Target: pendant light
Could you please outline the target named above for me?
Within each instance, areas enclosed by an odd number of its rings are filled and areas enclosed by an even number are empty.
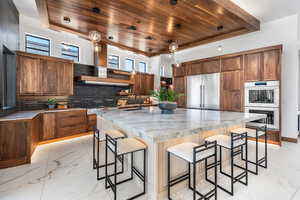
[[[97,31],[90,31],[89,34],[89,38],[90,38],[92,42],[96,43],[100,42],[101,38],[101,34]]]

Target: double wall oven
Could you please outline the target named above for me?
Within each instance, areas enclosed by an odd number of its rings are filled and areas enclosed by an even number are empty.
[[[263,82],[245,82],[245,112],[251,113],[266,114],[267,116],[267,127],[270,129],[280,129],[280,86],[279,81],[267,81]],[[263,119],[258,121],[258,123],[264,123]]]

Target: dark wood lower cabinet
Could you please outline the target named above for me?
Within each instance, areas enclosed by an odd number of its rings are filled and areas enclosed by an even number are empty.
[[[65,137],[88,131],[88,125],[87,114],[85,110],[80,111],[60,112],[57,113],[56,118],[56,137],[58,138]]]
[[[74,136],[77,134],[88,132],[97,123],[95,114],[87,115],[87,111],[83,109],[84,110],[75,110],[55,112],[49,112],[41,113],[32,119],[24,120],[13,120],[0,122],[0,169],[16,166],[31,162],[31,156],[37,146],[40,142],[47,142],[55,139],[64,138],[70,136]]]
[[[40,127],[40,115],[31,120],[16,120],[10,121],[0,122],[0,169],[10,167],[16,166],[27,163],[30,163],[31,159],[31,156],[35,149],[39,141]]]

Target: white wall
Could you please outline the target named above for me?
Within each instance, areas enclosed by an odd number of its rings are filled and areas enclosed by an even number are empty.
[[[129,51],[112,46],[108,45],[108,56],[110,55],[114,55],[119,56],[119,59],[120,69],[123,70],[125,69],[125,60],[126,58],[133,59],[134,61],[134,69],[137,71],[139,71],[139,62],[145,62],[147,66],[147,72],[149,72],[149,74],[152,70],[151,67],[150,58],[146,56]]]
[[[56,57],[61,57],[61,43],[63,42],[67,44],[70,44],[81,47],[80,48],[79,56],[80,54],[79,63],[90,65],[93,65],[94,62],[93,57],[93,45],[90,41],[80,38],[73,34],[63,32],[59,32],[51,30],[42,25],[39,20],[29,17],[20,14],[20,50],[25,52],[25,34],[31,34],[47,38],[51,40],[51,50],[50,55]]]
[[[294,15],[288,17],[266,23],[261,25],[261,31],[255,32],[240,36],[196,47],[178,52],[176,58],[181,62],[215,56],[222,54],[226,54],[275,45],[283,44],[282,76],[282,118],[282,135],[286,137],[297,138],[298,135],[297,128],[298,95],[299,91],[298,87],[299,69],[298,40],[298,15]],[[218,53],[217,49],[218,45],[223,45],[223,51]]]

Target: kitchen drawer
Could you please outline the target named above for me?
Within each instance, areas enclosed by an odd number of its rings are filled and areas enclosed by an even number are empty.
[[[87,118],[82,116],[74,116],[70,117],[63,117],[57,118],[57,126],[58,128],[72,126],[82,124],[87,124]]]
[[[79,125],[68,126],[62,127],[57,129],[57,136],[60,137],[65,137],[78,134],[79,133],[83,133],[88,131],[88,128],[86,124],[77,124]]]
[[[84,116],[86,117],[87,116],[86,111],[87,110],[73,110],[71,111],[65,111],[57,112],[57,117],[60,118],[65,117]]]

